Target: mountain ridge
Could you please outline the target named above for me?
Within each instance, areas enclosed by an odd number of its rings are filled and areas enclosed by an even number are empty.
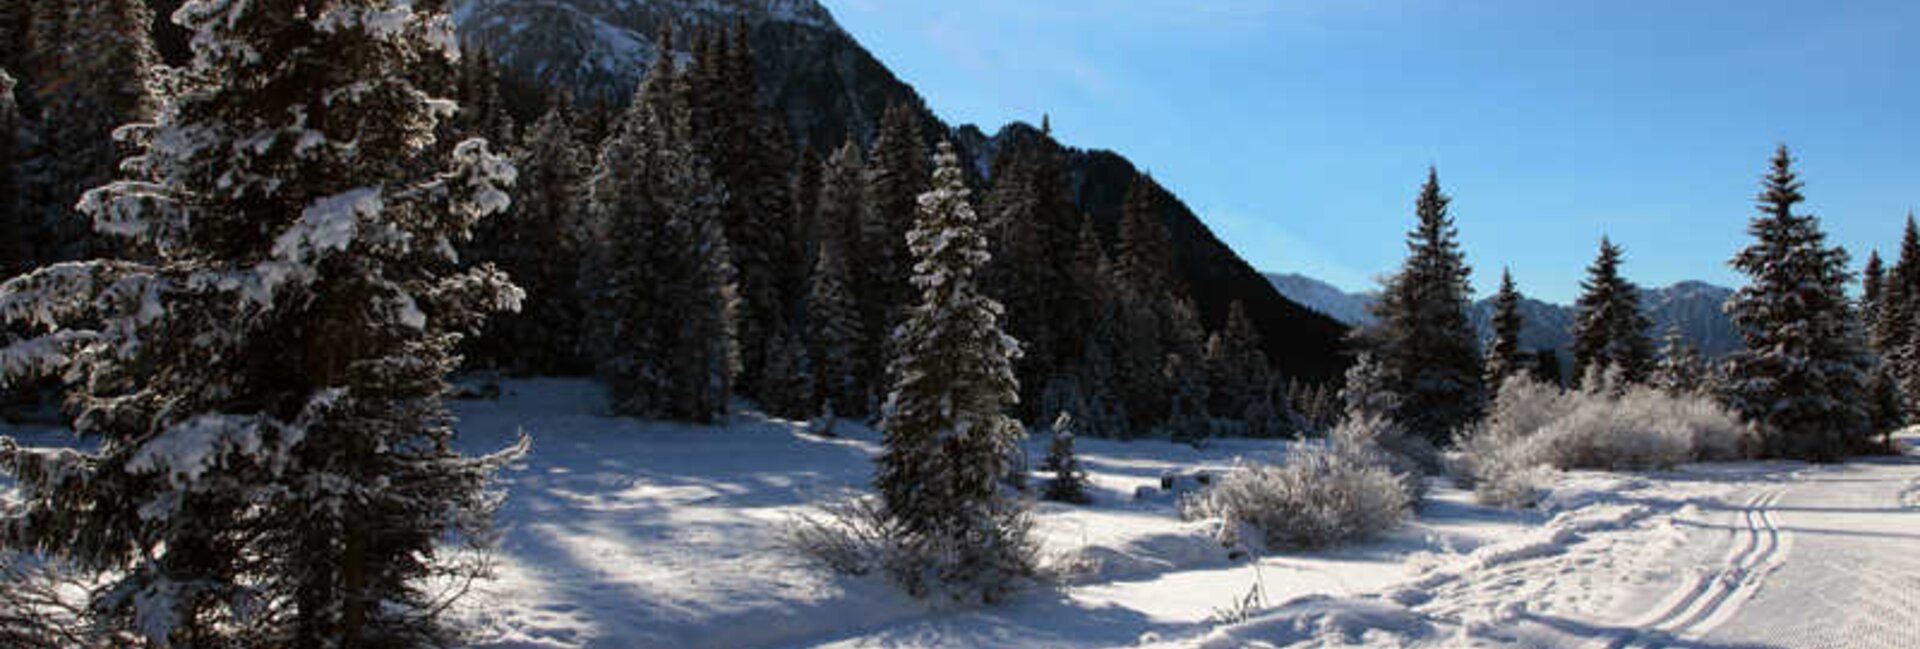
[[[1710,358],[1721,358],[1741,348],[1742,344],[1731,320],[1720,308],[1733,293],[1731,289],[1696,280],[1684,280],[1665,287],[1641,288],[1641,304],[1654,323],[1650,335],[1660,337],[1671,325],[1678,325],[1683,335]],[[1376,297],[1375,293],[1350,293],[1323,281],[1297,273],[1265,273],[1266,278],[1282,293],[1292,300],[1355,327],[1369,326],[1374,320],[1366,310]],[[1523,295],[1520,310],[1523,322],[1521,341],[1524,348],[1565,350],[1569,347],[1575,311],[1573,307],[1537,300]],[[1490,335],[1494,298],[1488,297],[1475,302],[1469,316],[1484,341]]]

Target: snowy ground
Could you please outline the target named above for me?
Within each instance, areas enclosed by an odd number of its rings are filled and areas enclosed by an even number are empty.
[[[1096,559],[1100,569],[1061,590],[1028,592],[1009,605],[978,611],[932,607],[905,597],[880,579],[830,576],[779,546],[782,525],[814,504],[866,486],[878,436],[862,427],[842,425],[840,439],[812,438],[797,425],[743,414],[725,427],[696,427],[608,418],[597,386],[580,380],[510,381],[501,400],[458,402],[462,448],[475,453],[507,446],[521,430],[535,437],[533,454],[507,471],[498,580],[482,584],[457,612],[482,649],[675,647],[1270,647],[1303,646],[1440,647],[1920,648],[1920,457],[1877,458],[1832,467],[1779,462],[1696,466],[1659,474],[1572,473],[1561,478],[1545,511],[1515,512],[1476,507],[1467,494],[1440,484],[1420,519],[1375,542],[1328,552],[1230,559],[1205,523],[1182,523],[1170,498],[1133,498],[1167,471],[1230,467],[1237,461],[1283,459],[1286,443],[1229,440],[1201,450],[1159,442],[1081,440],[1080,451],[1097,489],[1092,507],[1038,504],[1040,529],[1051,552]],[[1213,618],[1257,584],[1266,603],[1246,621],[1226,625]],[[35,443],[58,439],[51,431],[31,431]],[[1032,440],[1036,461],[1045,440]]]

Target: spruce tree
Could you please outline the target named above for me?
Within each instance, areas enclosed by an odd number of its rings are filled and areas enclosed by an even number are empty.
[[[1872,336],[1875,346],[1880,349],[1883,361],[1892,364],[1894,373],[1907,394],[1920,394],[1920,371],[1914,367],[1920,363],[1920,357],[1908,351],[1916,329],[1914,322],[1920,318],[1920,231],[1910,213],[1906,222],[1898,256],[1882,281]],[[1909,405],[1920,405],[1920,401],[1909,400]]]
[[[1726,307],[1747,345],[1728,360],[1727,395],[1731,407],[1760,429],[1763,453],[1773,456],[1831,461],[1859,449],[1870,432],[1866,392],[1868,361],[1853,308],[1844,290],[1850,278],[1845,250],[1828,246],[1816,216],[1795,213],[1793,207],[1805,199],[1785,146],[1777,150],[1757,201],[1760,213],[1748,227],[1755,240],[1729,262],[1751,280],[1736,292]]]
[[[1880,315],[1884,305],[1883,296],[1883,288],[1885,284],[1885,270],[1877,249],[1870,252],[1862,276],[1862,298],[1860,303],[1863,323],[1869,333],[1875,351],[1884,356],[1887,348],[1881,339],[1881,322]]]
[[[668,57],[659,57],[615,133],[603,147],[592,181],[591,214],[597,245],[582,276],[592,279],[589,292],[599,373],[607,381],[617,413],[710,423],[724,414],[738,366],[734,345],[735,295],[731,257],[721,222],[722,195],[694,147],[687,85]]]
[[[1148,176],[1136,176],[1123,203],[1117,258],[1111,271],[1117,309],[1119,397],[1127,406],[1130,434],[1138,435],[1157,430],[1195,441],[1204,436],[1209,396],[1205,348],[1206,334],[1183,282],[1177,278],[1169,238],[1161,219],[1161,191]]]
[[[736,331],[743,392],[758,397],[767,382],[789,378],[768,376],[766,369],[774,339],[787,328],[786,316],[793,299],[784,291],[793,268],[786,266],[793,205],[788,191],[787,164],[774,132],[761,118],[758,101],[755,56],[747,41],[747,28],[743,18],[732,29],[709,32],[697,47],[694,68],[687,77],[697,151],[709,161],[714,177],[724,189],[722,221],[736,275],[739,302]]]
[[[814,383],[821,412],[831,412],[844,416],[862,416],[867,398],[859,355],[864,338],[858,306],[851,292],[849,275],[841,245],[830,239],[821,242],[814,266],[807,303],[807,325],[812,367],[816,377]]]
[[[1624,250],[1603,236],[1596,261],[1587,269],[1589,275],[1582,283],[1583,292],[1576,302],[1576,318],[1573,330],[1573,379],[1581,383],[1591,373],[1608,371],[1618,367],[1622,380],[1629,384],[1645,383],[1654,369],[1654,347],[1648,332],[1651,322],[1642,310],[1638,288],[1618,273]]]
[[[90,261],[47,266],[0,285],[0,313],[35,336],[6,349],[2,371],[10,381],[48,372],[75,379],[68,396],[74,432],[99,443],[91,450],[33,448],[0,437],[0,468],[17,481],[21,502],[0,512],[0,549],[47,554],[102,575],[90,601],[110,628],[129,630],[155,646],[398,647],[442,645],[454,637],[436,618],[448,603],[440,584],[461,582],[482,572],[442,551],[448,542],[483,544],[498,495],[488,488],[493,472],[525,448],[474,459],[454,452],[444,377],[456,363],[451,345],[491,312],[515,307],[521,292],[491,267],[460,271],[452,247],[479,219],[504,210],[515,171],[482,140],[463,141],[436,173],[420,174],[419,157],[430,154],[442,103],[415,89],[410,65],[447,56],[452,27],[441,1],[339,0],[317,8],[285,0],[188,4],[174,19],[195,34],[192,66],[153,121],[127,127],[140,152],[122,167],[127,178],[89,191],[79,204],[99,233],[137,239],[154,252],[147,261]]]
[[[1412,432],[1442,445],[1452,439],[1457,429],[1477,419],[1488,398],[1476,335],[1468,318],[1470,269],[1466,264],[1448,208],[1451,199],[1441,192],[1436,173],[1432,168],[1416,202],[1417,225],[1408,235],[1409,256],[1400,271],[1388,280],[1372,311],[1380,324],[1361,335],[1361,341],[1374,354],[1389,385],[1401,400],[1391,418]]]
[[[847,393],[827,386],[839,384],[839,380],[822,375],[819,380],[823,397],[832,397],[834,411],[841,416],[862,419],[874,412],[870,405],[877,402],[883,368],[872,354],[874,333],[866,330],[869,296],[864,294],[866,273],[855,265],[868,257],[861,231],[865,201],[866,171],[862,151],[856,142],[848,140],[830,156],[821,175],[816,212],[819,254],[824,255],[831,247],[840,267],[832,271],[841,277],[832,300],[843,303],[854,312],[854,322],[833,325],[838,329],[856,336],[851,357],[833,360],[850,373]],[[820,353],[841,341],[820,339],[817,327],[810,342],[815,346],[815,369],[822,372],[830,371]],[[809,318],[816,324],[823,321],[809,311]],[[814,267],[818,279],[821,266],[817,258]],[[820,290],[817,278],[810,291]],[[831,316],[836,324],[842,315],[836,313]],[[823,299],[810,294],[809,300]]]
[[[1486,367],[1488,386],[1501,386],[1510,378],[1526,374],[1531,359],[1521,348],[1520,335],[1523,325],[1523,318],[1519,311],[1520,297],[1509,270],[1503,270],[1501,283],[1494,302],[1495,311],[1492,320],[1493,336],[1487,352]]]
[[[871,149],[864,192],[865,203],[859,220],[860,236],[859,256],[849,259],[858,275],[855,282],[863,313],[863,328],[869,336],[863,352],[868,368],[886,368],[888,334],[900,320],[910,301],[911,256],[905,236],[917,208],[917,198],[928,186],[924,147],[915,107],[898,103],[885,110]]]
[[[1704,364],[1699,349],[1688,343],[1678,325],[1672,325],[1665,332],[1658,364],[1651,379],[1653,386],[1671,395],[1678,396],[1697,394],[1705,390]]]
[[[498,264],[529,295],[519,313],[491,319],[486,332],[474,341],[474,364],[498,368],[515,375],[576,375],[588,372],[591,364],[584,355],[581,326],[585,313],[577,285],[580,256],[586,243],[583,195],[587,188],[588,158],[577,149],[571,101],[563,94],[528,131],[527,146],[516,154],[516,168],[521,172],[511,216],[481,226],[472,245],[477,260]]]
[[[895,381],[882,424],[885,445],[876,478],[885,512],[907,544],[933,564],[902,575],[910,592],[925,594],[931,585],[922,581],[927,575],[954,587],[954,595],[991,603],[1003,600],[1022,578],[1034,575],[1033,550],[1023,508],[1002,494],[1000,481],[1007,474],[1010,456],[1024,432],[1006,413],[1019,394],[1012,366],[1019,344],[1000,330],[1001,307],[982,293],[976,278],[988,255],[952,144],[943,142],[935,158],[934,188],[920,197],[918,221],[907,237],[915,262],[914,284],[921,296],[897,332],[892,372]]]
[[[1086,492],[1087,474],[1079,462],[1074,449],[1077,423],[1071,414],[1063,411],[1057,417],[1052,426],[1052,433],[1047,456],[1041,468],[1054,474],[1043,495],[1046,500],[1084,505],[1091,503],[1091,498]]]
[[[18,71],[29,89],[23,93],[35,99],[37,149],[24,158],[31,180],[22,196],[32,225],[28,242],[33,263],[42,264],[82,258],[99,251],[94,246],[111,242],[90,236],[87,219],[73,209],[83,192],[111,180],[124,151],[111,135],[120,125],[151,120],[155,110],[154,71],[157,60],[150,38],[152,15],[142,0],[52,0],[32,3],[25,68]]]
[[[17,144],[20,126],[20,113],[15,97],[17,82],[4,67],[0,67],[0,281],[24,271],[26,260],[22,240],[26,227],[22,222],[14,169],[18,152]]]
[[[766,378],[762,398],[768,413],[788,419],[805,420],[823,411],[816,409],[819,404],[816,394],[815,376],[807,344],[798,327],[793,327],[775,337],[769,351]]]
[[[1211,376],[1210,411],[1219,416],[1247,421],[1249,409],[1264,401],[1272,373],[1259,336],[1247,314],[1243,303],[1236,300],[1231,303],[1224,329],[1210,338],[1207,349],[1207,360]]]

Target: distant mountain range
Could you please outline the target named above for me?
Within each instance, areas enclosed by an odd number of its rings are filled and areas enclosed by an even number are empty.
[[[1642,304],[1655,324],[1651,333],[1657,339],[1671,326],[1675,326],[1710,358],[1722,357],[1739,349],[1741,343],[1733,324],[1721,307],[1733,293],[1731,289],[1695,281],[1685,281],[1663,288],[1641,289]],[[1377,297],[1376,293],[1348,293],[1328,283],[1299,274],[1269,273],[1266,277],[1284,296],[1351,326],[1362,327],[1373,324],[1373,317],[1368,310]],[[1523,297],[1520,308],[1523,321],[1521,343],[1526,348],[1566,350],[1570,344],[1575,313],[1574,308]],[[1484,339],[1490,337],[1493,302],[1491,297],[1475,302],[1470,317]]]

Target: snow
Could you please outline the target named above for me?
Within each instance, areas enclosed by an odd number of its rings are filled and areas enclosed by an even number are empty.
[[[837,422],[834,439],[808,435],[806,423],[766,418],[742,402],[724,426],[696,426],[610,417],[601,386],[587,380],[506,380],[499,400],[455,402],[462,451],[487,453],[532,435],[533,452],[507,469],[497,579],[480,585],[455,611],[475,649],[671,647],[1204,647],[1739,646],[1911,648],[1920,641],[1920,456],[1870,458],[1836,466],[1771,461],[1688,466],[1649,474],[1573,470],[1556,475],[1539,511],[1488,509],[1439,478],[1417,519],[1372,542],[1328,551],[1237,557],[1214,541],[1213,521],[1181,522],[1173,497],[1134,499],[1135,491],[1157,489],[1165,473],[1228,472],[1243,463],[1284,461],[1289,442],[1221,438],[1203,449],[1154,441],[1075,440],[1094,504],[1035,503],[1037,530],[1049,555],[1083,568],[1057,589],[1027,591],[1005,606],[977,609],[930,606],[904,596],[881,578],[826,574],[780,545],[784,523],[813,505],[868,486],[879,435],[856,422]],[[204,468],[226,441],[184,429],[153,466]],[[0,428],[29,445],[72,445],[56,431]],[[1219,618],[1257,584],[1264,597],[1238,622]],[[1027,440],[1031,466],[1045,455],[1046,434]],[[1906,444],[1920,444],[1917,427],[1896,435]]]

